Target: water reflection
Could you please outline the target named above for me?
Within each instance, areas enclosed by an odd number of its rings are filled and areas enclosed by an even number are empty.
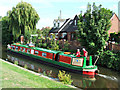
[[[32,64],[30,60],[29,61],[19,57],[15,56],[16,55],[7,54],[7,57],[8,61],[14,63],[16,61],[17,61],[19,65],[24,67],[26,64],[29,70],[30,69],[34,71],[48,76],[52,78],[58,78],[57,74],[58,76],[58,73],[59,69],[55,68],[52,68],[48,66],[40,64],[41,63],[38,64],[37,62],[33,62],[32,60]],[[78,78],[78,74],[73,73],[69,72],[66,73],[70,73],[70,74],[72,77],[73,83],[72,84],[77,87],[82,88],[87,88],[92,86],[90,85],[93,85],[95,81],[96,80],[94,76],[89,76],[79,75],[79,76]]]
[[[48,76],[50,76],[54,78],[58,77],[54,75],[56,75],[52,70],[48,70],[40,67],[36,65],[36,67],[34,64],[30,64],[30,63],[19,58],[17,58],[13,56],[12,57],[9,53],[7,56],[8,60],[9,61],[13,63],[15,63],[16,60],[18,63],[18,65],[25,67],[23,66],[27,65],[27,68],[37,72],[39,73],[43,73],[43,72]]]

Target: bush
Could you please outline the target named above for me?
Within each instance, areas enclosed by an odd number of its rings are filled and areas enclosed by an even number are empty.
[[[69,51],[69,45],[70,45],[68,41],[67,40],[64,44],[63,52],[64,51]]]
[[[24,67],[26,70],[28,68],[27,64],[25,64]]]
[[[104,52],[99,59],[98,62],[100,64],[103,66],[114,69],[115,70],[120,70],[120,53],[114,53],[113,51],[107,50],[108,51],[104,51]]]
[[[18,61],[14,61],[14,64],[17,65],[18,65]]]
[[[58,76],[59,80],[65,84],[70,84],[74,81],[72,80],[71,79],[71,75],[67,74],[65,74],[65,71],[59,71]]]

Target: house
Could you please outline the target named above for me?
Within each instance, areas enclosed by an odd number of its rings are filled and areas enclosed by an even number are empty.
[[[61,13],[61,9],[60,12],[60,14],[58,18],[59,19],[54,19],[53,24],[54,25],[52,29],[51,29],[49,33],[54,33],[56,37],[57,40],[58,36],[58,32],[57,32],[62,25],[64,24],[65,20],[66,19],[62,19]]]
[[[61,27],[57,28],[53,27],[50,31],[49,33],[55,33],[56,34],[57,33],[58,34],[58,38],[57,39],[61,40],[62,39],[69,40],[67,41],[72,41],[76,39],[75,36],[76,38],[75,33],[75,31],[78,30],[77,24],[78,20],[78,16],[77,15],[73,18],[75,19],[69,19],[71,18],[66,19],[64,23]]]
[[[57,38],[55,39],[59,40],[68,41],[73,49],[75,49],[81,46],[79,42],[77,41],[76,32],[78,29],[77,23],[79,18],[77,17],[79,16],[75,15],[74,19],[69,19],[71,18],[66,19],[64,23],[61,27],[57,28],[56,29],[54,24],[54,26],[50,31],[49,33],[55,33],[55,34]],[[111,32],[112,33],[116,32],[116,33],[120,32],[120,23],[119,19],[116,14],[113,14],[113,15],[110,20],[111,20],[111,27],[109,31],[108,30],[109,37]]]
[[[110,33],[115,33],[113,32],[117,33],[120,32],[120,21],[117,15],[115,14],[114,13],[110,20],[111,22],[111,27],[109,31],[108,32],[108,33],[110,37]]]
[[[60,41],[60,45],[61,43],[64,47],[63,43],[64,45],[64,41],[68,41],[70,44],[70,49],[76,49],[81,46],[80,45],[80,44],[77,40],[76,34],[76,30],[78,30],[77,24],[78,20],[78,16],[76,14],[74,18],[75,19],[69,19],[71,18],[66,19],[64,23],[61,27],[57,28],[53,27],[50,31],[49,33],[54,33],[56,35],[56,39]]]

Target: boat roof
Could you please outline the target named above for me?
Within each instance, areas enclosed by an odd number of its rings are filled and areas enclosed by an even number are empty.
[[[41,51],[52,53],[56,53],[54,54],[60,53],[58,54],[66,56],[71,57],[76,57],[72,54],[64,54],[64,52],[62,51],[58,51],[46,49],[37,47],[30,47],[27,45],[15,44],[15,43],[11,45],[14,45],[22,47],[28,48]]]

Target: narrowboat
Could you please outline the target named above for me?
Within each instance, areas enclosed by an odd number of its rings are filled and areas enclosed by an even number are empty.
[[[9,45],[8,46],[7,50],[10,51],[21,54],[27,56],[32,57],[30,58],[35,58],[41,61],[49,63],[54,65],[60,67],[64,68],[66,70],[70,70],[79,72],[86,75],[96,75],[98,71],[98,70],[97,66],[93,65],[92,64],[92,56],[89,56],[89,60],[87,60],[87,58],[82,56],[80,57],[76,57],[75,55],[68,53],[66,53],[62,51],[49,50],[47,49],[36,47],[28,45],[24,45],[16,43]],[[88,63],[87,65],[87,61],[89,61]]]

